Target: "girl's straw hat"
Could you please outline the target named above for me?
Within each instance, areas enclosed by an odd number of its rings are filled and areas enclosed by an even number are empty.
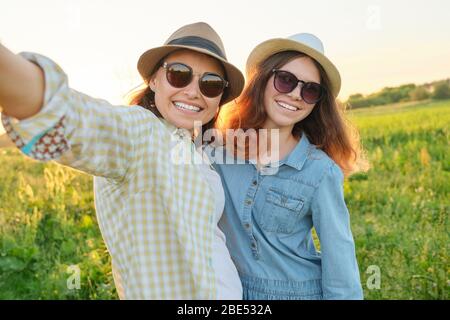
[[[285,51],[296,51],[304,53],[318,62],[324,69],[331,83],[331,91],[334,97],[337,97],[341,87],[341,78],[338,70],[332,62],[325,56],[323,44],[319,38],[312,34],[306,33],[301,33],[285,38],[276,38],[265,41],[256,46],[252,51],[247,59],[246,68],[247,74],[251,74],[252,70],[269,57],[277,53]]]

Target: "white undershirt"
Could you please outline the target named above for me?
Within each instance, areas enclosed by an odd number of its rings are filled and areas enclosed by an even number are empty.
[[[223,213],[225,201],[225,198],[221,179],[218,173],[207,163],[200,164],[202,174],[209,184],[215,197],[215,232],[213,250],[213,266],[216,275],[217,291],[217,296],[218,300],[242,300],[242,287],[237,270],[231,258],[227,247],[226,246],[226,238],[222,231],[218,228],[218,223]],[[203,157],[206,161],[207,156],[203,153]],[[197,151],[201,152],[199,147]]]

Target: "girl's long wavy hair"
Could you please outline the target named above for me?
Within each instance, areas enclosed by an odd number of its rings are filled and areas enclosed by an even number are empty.
[[[136,88],[132,89],[126,94],[125,98],[127,105],[138,105],[148,110],[154,114],[159,118],[163,118],[163,117],[157,108],[155,104],[155,92],[153,92],[148,84],[149,80],[158,70],[162,66],[164,61],[172,52],[164,57],[157,63],[155,68],[149,74],[144,83]],[[206,132],[208,129],[212,129],[218,117],[219,112],[214,118],[207,123],[202,126],[202,132]],[[220,101],[219,106],[222,106],[227,97],[228,92],[225,90],[222,96]],[[223,71],[226,79],[225,69],[222,64]]]
[[[307,136],[310,142],[322,150],[339,165],[343,172],[347,176],[355,172],[368,169],[368,163],[360,143],[358,130],[346,119],[344,112],[345,108],[341,106],[331,93],[330,87],[330,81],[321,65],[313,59],[314,64],[319,69],[322,84],[326,89],[325,97],[317,103],[310,114],[304,119],[294,125],[292,132],[295,137],[300,137],[302,132]],[[228,129],[241,129],[245,131],[252,128],[257,130],[261,129],[267,118],[264,103],[264,92],[269,80],[273,74],[271,70],[280,68],[290,61],[296,58],[306,56],[305,54],[295,51],[284,51],[271,56],[254,69],[248,77],[244,91],[238,99],[221,109],[218,119],[214,125],[223,133]]]

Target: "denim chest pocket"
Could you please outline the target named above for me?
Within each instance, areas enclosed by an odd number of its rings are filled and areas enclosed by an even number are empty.
[[[291,196],[280,190],[271,187],[267,192],[264,205],[260,213],[257,218],[258,222],[262,229],[269,232],[286,233],[292,233],[297,225],[304,209],[305,200],[297,196]]]

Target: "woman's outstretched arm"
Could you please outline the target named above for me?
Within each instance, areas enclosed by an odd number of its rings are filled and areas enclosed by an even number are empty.
[[[148,142],[154,127],[159,121],[151,112],[136,106],[112,105],[105,100],[94,98],[73,89],[69,86],[68,78],[60,66],[50,59],[37,53],[23,52],[15,55],[2,46],[0,92],[0,102],[5,104],[1,117],[2,123],[11,140],[26,155],[40,161],[54,160],[62,164],[93,175],[120,181],[124,179],[137,160],[135,146],[143,141],[149,147]]]
[[[13,53],[0,43],[0,106],[5,114],[20,120],[28,118],[38,113],[42,107],[44,99],[45,84],[43,71],[40,67],[20,56]]]

